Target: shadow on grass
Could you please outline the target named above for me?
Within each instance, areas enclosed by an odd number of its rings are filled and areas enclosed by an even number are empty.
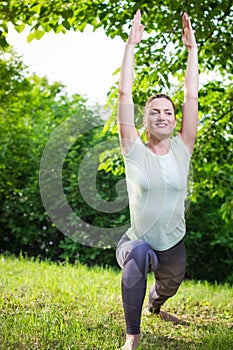
[[[195,347],[190,347],[192,346],[191,342],[187,342],[182,340],[179,340],[172,338],[164,336],[159,335],[157,336],[153,336],[149,333],[145,333],[142,338],[138,350],[172,350],[191,349],[195,349]]]
[[[192,327],[193,327],[192,331],[196,333],[193,337],[191,332],[189,335],[183,333],[182,330],[177,328],[177,334],[169,334],[169,330],[167,336],[159,334],[153,334],[149,331],[143,332],[143,333],[138,350],[205,350],[228,350],[232,349],[233,339],[233,327],[228,327],[224,328],[224,325],[220,325],[217,328],[215,324],[209,325],[201,325],[193,324]]]

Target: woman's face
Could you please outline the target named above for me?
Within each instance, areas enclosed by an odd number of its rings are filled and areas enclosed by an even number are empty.
[[[172,103],[168,99],[164,98],[156,98],[150,102],[150,103],[146,108],[145,115],[143,120],[147,131],[156,138],[160,140],[170,137],[176,125],[176,122],[174,110]]]

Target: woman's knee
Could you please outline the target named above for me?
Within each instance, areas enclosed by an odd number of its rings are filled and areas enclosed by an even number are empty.
[[[122,267],[129,261],[132,260],[137,263],[137,266],[141,266],[141,265],[145,264],[147,258],[147,254],[150,249],[151,249],[147,243],[145,241],[141,240],[130,240],[126,242],[125,242],[119,246],[118,247],[116,253],[117,260],[119,265]]]

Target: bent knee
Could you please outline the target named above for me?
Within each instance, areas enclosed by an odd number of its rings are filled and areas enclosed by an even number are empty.
[[[125,242],[117,248],[116,255],[118,263],[122,268],[129,260],[133,259],[137,264],[141,265],[146,262],[147,258],[148,251],[151,249],[150,247],[145,241],[141,240],[130,240]]]

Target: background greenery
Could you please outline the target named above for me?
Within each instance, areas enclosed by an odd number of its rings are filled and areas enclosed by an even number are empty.
[[[92,123],[93,119],[100,120],[100,114],[98,109],[89,108],[88,103],[83,97],[78,95],[68,96],[60,83],[49,84],[46,78],[28,75],[26,68],[21,60],[7,44],[5,39],[8,22],[12,23],[20,33],[28,23],[32,28],[28,40],[39,39],[48,31],[64,32],[70,29],[83,30],[88,23],[94,28],[103,27],[107,35],[111,37],[118,35],[126,39],[131,19],[137,8],[141,7],[146,33],[145,38],[139,46],[135,57],[136,69],[134,89],[134,103],[143,106],[149,95],[162,91],[171,95],[177,107],[177,117],[180,122],[183,95],[182,86],[187,55],[181,44],[180,34],[181,28],[181,14],[186,10],[192,19],[198,42],[201,79],[199,98],[199,125],[198,136],[192,160],[193,178],[191,201],[187,215],[187,236],[186,241],[188,256],[187,277],[222,282],[227,281],[233,283],[232,261],[233,247],[232,226],[233,212],[232,187],[233,182],[232,151],[233,147],[232,136],[233,113],[232,68],[233,10],[232,1],[131,1],[66,1],[56,0],[48,2],[32,0],[26,1],[3,1],[0,5],[0,42],[3,48],[1,56],[0,118],[1,122],[0,169],[0,194],[1,208],[0,246],[2,252],[21,253],[56,260],[69,258],[72,263],[77,259],[88,264],[116,265],[114,249],[98,249],[80,245],[62,235],[50,220],[41,203],[38,182],[39,165],[44,147],[53,130],[64,120],[70,116],[76,115],[80,123]],[[104,215],[87,206],[81,198],[77,184],[77,172],[79,165],[88,149],[105,140],[117,140],[115,120],[117,111],[114,111],[104,128],[94,128],[77,140],[70,150],[64,165],[63,178],[66,195],[77,214],[91,224],[101,227],[117,227],[129,221],[128,209],[117,214]],[[105,199],[110,200],[116,198],[115,184],[124,177],[122,160],[117,147],[102,156],[97,178],[98,188]],[[117,83],[109,90],[109,104],[117,102]]]

